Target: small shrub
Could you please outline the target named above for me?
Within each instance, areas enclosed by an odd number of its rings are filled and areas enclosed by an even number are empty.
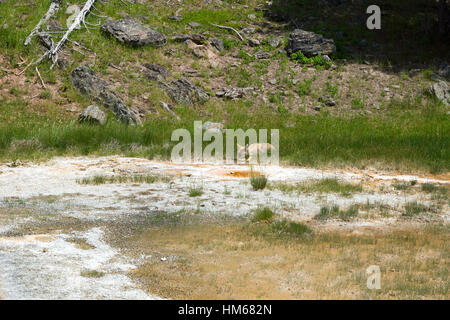
[[[280,234],[284,234],[291,235],[297,237],[301,237],[312,233],[312,231],[306,224],[293,222],[284,219],[280,221],[277,221],[271,224],[271,228],[272,232],[273,232],[280,235]]]
[[[250,178],[250,182],[252,186],[255,191],[265,189],[268,180],[266,176],[265,175],[253,176],[253,174]]]
[[[409,185],[405,183],[398,183],[394,185],[394,188],[397,190],[402,190],[404,191],[408,189],[409,187]]]
[[[80,274],[82,277],[97,278],[103,277],[105,274],[105,273],[94,270],[84,270],[86,271],[81,271]]]
[[[339,214],[339,218],[346,221],[351,219],[357,216],[359,212],[358,206],[356,205],[352,205],[346,210],[340,211]]]
[[[314,218],[314,219],[319,220],[338,219],[337,218],[342,220],[347,221],[358,216],[359,210],[359,209],[358,205],[353,205],[346,209],[347,210],[342,210],[336,205],[335,205],[331,207],[326,206],[322,207],[319,212]]]
[[[192,197],[197,197],[203,195],[203,193],[204,193],[202,188],[200,187],[196,187],[194,188],[190,188],[189,191],[189,196]]]
[[[257,209],[253,217],[253,221],[257,222],[258,221],[268,221],[272,219],[274,217],[275,213],[270,209],[266,207],[267,208],[261,208]]]
[[[308,58],[300,51],[297,52],[292,54],[291,53],[291,58],[295,61],[296,61],[302,64],[311,64],[315,66],[322,66],[328,69],[329,68],[331,67],[332,63],[331,61],[325,61],[321,55],[318,55],[314,57]]]
[[[403,216],[411,217],[414,216],[431,211],[431,208],[417,202],[418,201],[414,201],[412,202],[408,202],[405,206],[405,211],[403,214]]]
[[[317,220],[326,220],[338,215],[339,211],[339,206],[335,205],[332,207],[325,206],[321,208],[319,213],[314,217]]]

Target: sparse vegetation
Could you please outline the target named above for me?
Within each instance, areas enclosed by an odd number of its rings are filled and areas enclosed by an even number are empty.
[[[319,220],[338,219],[346,221],[348,221],[358,216],[359,210],[358,205],[352,205],[348,207],[348,208],[344,210],[340,209],[338,205],[334,205],[332,206],[323,206],[320,210],[320,211],[314,218],[314,219]]]
[[[309,181],[302,183],[293,184],[281,183],[270,184],[269,188],[273,190],[273,189],[277,189],[283,192],[311,193],[317,192],[320,193],[338,193],[342,195],[348,196],[356,192],[362,192],[363,189],[361,184],[356,184],[345,182],[340,181],[335,178],[326,178],[316,181]]]
[[[198,187],[198,186],[196,187],[190,187],[189,190],[189,196],[192,197],[199,197],[199,196],[203,195],[204,192],[202,187]]]
[[[83,270],[85,271],[81,271],[80,274],[82,277],[95,278],[100,278],[106,275],[104,274],[106,273],[95,270]]]
[[[271,225],[271,228],[272,232],[278,235],[284,235],[298,237],[302,237],[306,235],[311,235],[312,231],[306,224],[289,221],[285,219],[282,220],[273,222]]]
[[[271,220],[274,218],[275,214],[270,208],[265,207],[263,208],[258,208],[255,212],[253,216],[253,221],[258,222],[262,221],[266,222]]]
[[[332,64],[332,62],[330,61],[324,60],[322,56],[320,55],[314,57],[308,58],[300,51],[296,53],[291,54],[291,58],[295,61],[297,61],[302,64],[310,64],[316,66],[320,66],[326,68],[330,68]]]
[[[411,217],[419,215],[425,213],[432,212],[433,210],[432,208],[423,204],[416,202],[418,201],[412,201],[414,202],[409,202],[405,204],[405,211],[403,214],[403,216]]]
[[[99,175],[94,175],[96,176],[83,178],[76,181],[80,184],[91,185],[89,184],[96,185],[106,184],[123,183],[148,183],[148,184],[160,181],[169,182],[170,178],[165,176],[149,175],[117,175],[113,176]]]
[[[306,226],[281,222],[277,225],[282,231],[278,237],[273,233],[270,224],[228,224],[188,225],[167,229],[146,229],[121,244],[123,248],[145,254],[151,254],[156,251],[176,255],[180,259],[163,264],[154,259],[148,259],[130,274],[134,279],[143,283],[146,290],[150,293],[173,299],[362,299],[403,299],[446,298],[448,294],[448,267],[442,263],[447,254],[445,248],[449,240],[448,226],[434,225],[411,229],[396,229],[385,232],[380,230],[365,234],[341,231],[337,232],[327,231],[311,234]],[[375,262],[383,271],[383,284],[381,290],[367,290],[366,268]],[[290,290],[286,290],[281,284],[289,284]],[[334,281],[329,282],[330,274]]]
[[[268,180],[266,176],[264,175],[251,175],[250,180],[251,185],[255,191],[261,190],[265,189]]]

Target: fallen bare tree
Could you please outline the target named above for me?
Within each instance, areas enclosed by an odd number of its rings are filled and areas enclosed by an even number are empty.
[[[40,31],[42,26],[46,23],[47,23],[50,18],[56,14],[59,9],[62,2],[62,0],[52,0],[49,8],[47,12],[44,16],[38,23],[36,26],[30,33],[26,39],[24,43],[25,46],[29,45],[33,36],[37,35]]]
[[[87,0],[83,7],[76,16],[73,22],[65,32],[60,40],[55,45],[48,32],[41,32],[42,25],[48,21],[58,10],[63,0],[52,0],[49,9],[42,19],[40,20],[38,24],[31,32],[25,41],[25,45],[28,45],[34,35],[50,37],[51,47],[39,58],[35,61],[29,64],[21,73],[22,73],[30,66],[39,64],[43,59],[48,58],[52,60],[52,64],[50,68],[52,70],[58,60],[58,54],[68,40],[76,44],[76,42],[69,40],[69,37],[72,32],[83,25],[89,33],[89,27],[87,26],[96,27],[100,25],[96,23],[96,25],[86,22],[86,17],[93,9],[99,12],[99,10],[94,7],[96,0]],[[92,13],[95,16],[101,18],[106,18],[103,16]],[[128,3],[124,0],[120,0],[124,5]]]

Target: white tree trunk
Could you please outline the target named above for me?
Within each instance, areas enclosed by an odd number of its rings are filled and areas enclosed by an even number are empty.
[[[47,12],[44,16],[38,23],[34,29],[31,32],[26,39],[24,43],[25,46],[29,45],[33,36],[37,34],[40,30],[43,24],[47,22],[52,16],[56,14],[56,13],[59,9],[62,0],[52,0],[52,1],[49,8]]]
[[[52,59],[53,63],[50,69],[54,68],[53,67],[56,63],[58,59],[58,53],[64,45],[68,38],[71,32],[72,32],[80,26],[81,26],[81,23],[85,24],[85,18],[91,9],[91,8],[95,2],[95,0],[88,0],[83,7],[77,16],[72,24],[63,36],[62,39],[46,54]]]

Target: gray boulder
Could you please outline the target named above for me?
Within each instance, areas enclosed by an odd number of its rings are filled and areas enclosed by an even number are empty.
[[[433,96],[446,105],[450,105],[450,88],[449,84],[445,81],[440,81],[428,87],[427,92],[432,96]]]
[[[72,71],[70,78],[71,84],[82,93],[87,95],[96,102],[103,104],[105,108],[112,110],[119,120],[125,123],[132,124],[137,124],[140,122],[139,117],[124,104],[122,100],[118,97],[114,91],[110,89],[107,82],[97,76],[93,70],[86,66],[80,66]]]
[[[211,41],[211,45],[215,47],[218,51],[223,52],[225,49],[223,41],[220,39],[216,38],[212,40]]]
[[[88,106],[85,110],[80,113],[78,120],[80,122],[85,122],[93,124],[98,124],[103,125],[106,123],[107,117],[105,113],[96,106],[92,105]]]
[[[180,34],[172,37],[172,40],[178,42],[185,42],[186,40],[190,40],[199,45],[204,44],[206,41],[207,40],[205,36],[201,34]]]
[[[149,80],[156,81],[160,80],[164,80],[168,75],[168,71],[167,68],[157,64],[145,64],[144,76]]]
[[[263,51],[259,51],[254,54],[254,57],[259,60],[264,59],[268,59],[272,56],[271,55],[269,52]]]
[[[216,92],[216,96],[219,97],[223,97],[223,98],[232,100],[242,98],[255,90],[254,89],[253,87],[237,88],[231,87],[233,88],[225,88],[221,90]]]
[[[442,63],[439,69],[439,74],[443,77],[448,79],[449,77],[450,79],[450,64],[446,63]]]
[[[167,41],[166,36],[154,30],[142,25],[141,23],[134,19],[126,19],[116,20],[108,19],[105,23],[101,28],[102,31],[106,33],[111,35],[121,42],[133,46],[138,46],[151,45],[159,47],[165,45]]]
[[[336,47],[332,39],[328,39],[319,34],[299,29],[297,29],[290,34],[286,51],[290,54],[300,51],[307,57],[312,57],[320,54],[323,55],[330,55],[336,51]]]
[[[161,87],[166,91],[174,102],[180,103],[188,105],[192,105],[196,103],[203,103],[209,100],[209,96],[207,92],[185,79],[177,79],[179,80],[173,81],[169,84],[163,83],[165,82],[160,82]]]

